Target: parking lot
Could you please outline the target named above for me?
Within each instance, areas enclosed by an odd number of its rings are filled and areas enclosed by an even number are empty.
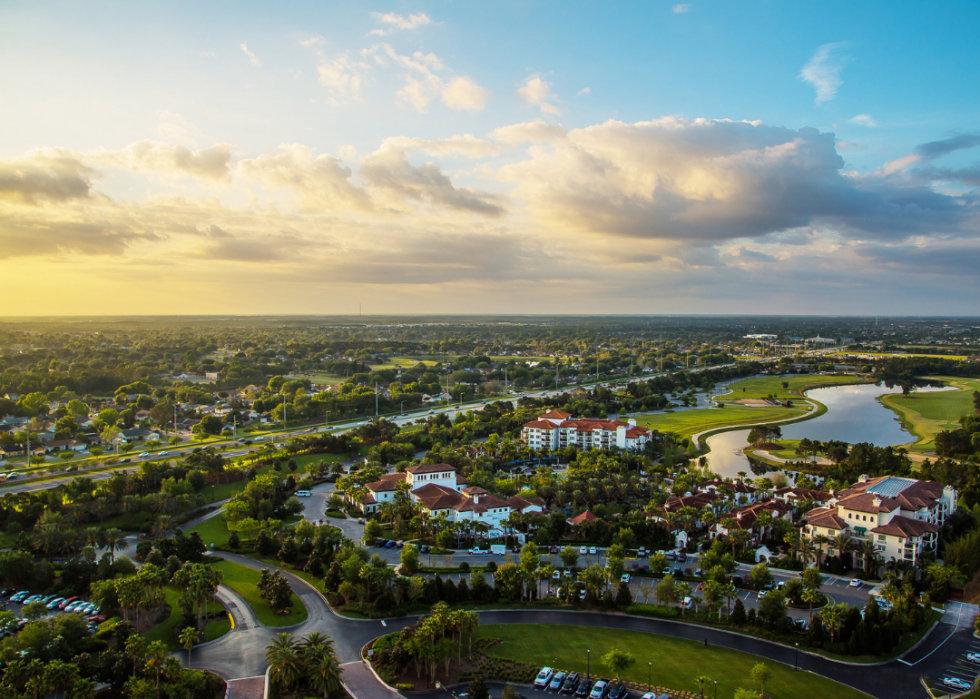
[[[944,659],[946,662],[930,673],[928,677],[932,684],[943,692],[955,694],[964,690],[949,686],[943,682],[948,678],[962,681],[972,686],[976,683],[980,670],[980,640],[971,635],[968,645],[956,647],[956,653]],[[940,634],[947,632],[951,634],[972,627],[977,611],[977,606],[948,601],[942,624],[949,630],[937,629]],[[944,653],[942,645],[935,649],[940,653]],[[974,660],[969,659],[970,654],[976,655]]]
[[[20,620],[19,625],[21,627],[26,624],[26,620],[23,614],[23,609],[27,606],[23,601],[19,602],[11,601],[11,597],[17,597],[18,591],[12,590],[4,590],[0,595],[0,601],[2,601],[4,610],[11,612]],[[48,618],[60,614],[67,613],[63,610],[56,608],[52,609],[47,609],[45,614],[42,618]],[[90,618],[90,628],[95,627],[98,620],[94,619],[96,613],[91,611],[82,614]],[[59,597],[55,595],[51,595],[44,598],[48,600],[45,605]],[[27,599],[34,595],[28,594]],[[83,600],[78,600],[80,604]]]

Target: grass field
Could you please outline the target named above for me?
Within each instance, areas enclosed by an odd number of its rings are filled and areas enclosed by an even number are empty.
[[[916,435],[918,439],[911,449],[915,451],[925,451],[934,449],[934,440],[936,435],[945,429],[955,429],[960,415],[973,413],[973,392],[980,389],[980,380],[950,377],[938,377],[958,390],[928,393],[913,393],[907,396],[896,394],[885,395],[881,399],[884,404],[898,413],[905,428]]]
[[[652,683],[672,689],[698,692],[694,679],[699,674],[718,681],[718,699],[732,699],[736,688],[743,687],[758,690],[749,679],[751,668],[762,660],[756,656],[714,646],[703,647],[700,642],[624,630],[552,625],[479,626],[477,638],[498,638],[503,642],[490,649],[492,655],[539,666],[547,665],[585,673],[591,664],[591,674],[615,678],[615,673],[602,666],[601,656],[614,648],[631,652],[638,662],[623,674],[623,678],[645,684],[650,673],[649,663],[653,663]],[[860,699],[868,696],[857,690],[810,673],[796,672],[790,666],[765,660],[774,677],[766,684],[766,694],[783,699],[804,699],[815,696],[827,696],[836,699]],[[714,697],[713,685],[708,696]]]
[[[729,386],[731,392],[717,396],[717,401],[726,402],[742,399],[763,398],[773,395],[780,399],[801,398],[803,393],[803,389],[817,385],[826,386],[860,383],[866,380],[853,376],[843,376],[829,375],[825,376],[803,375],[790,375],[786,376],[769,376],[753,378],[738,382]],[[788,388],[783,387],[784,382],[788,384]]]
[[[710,408],[689,410],[638,417],[637,424],[661,431],[687,436],[711,429],[797,418],[805,414],[806,410],[802,408],[752,407],[729,406],[724,408]]]
[[[220,514],[219,514],[186,530],[184,534],[189,534],[193,531],[199,533],[205,546],[210,548],[212,542],[216,548],[227,545],[230,534],[225,523]]]
[[[164,643],[170,651],[177,650],[177,645],[174,639],[174,630],[180,621],[181,613],[179,605],[180,593],[175,587],[165,587],[164,592],[166,601],[171,610],[169,617],[145,634],[144,638],[149,642],[160,640]],[[213,640],[230,631],[230,624],[228,620],[211,622],[206,625],[202,641]],[[217,600],[215,609],[224,611],[224,606]]]
[[[215,569],[220,570],[223,574],[223,583],[241,596],[250,606],[255,613],[259,621],[265,626],[274,627],[290,626],[304,621],[308,616],[307,610],[295,593],[292,596],[292,611],[286,615],[276,615],[268,603],[260,597],[257,585],[260,578],[259,571],[228,561],[217,561],[212,564]]]

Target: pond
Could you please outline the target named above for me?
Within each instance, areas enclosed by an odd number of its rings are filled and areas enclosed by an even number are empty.
[[[880,446],[896,446],[914,441],[914,436],[903,429],[896,414],[877,399],[884,395],[902,392],[899,386],[865,384],[828,387],[809,390],[806,394],[827,406],[827,412],[818,418],[782,426],[783,439],[815,439],[822,442],[835,439],[851,443],[867,442]],[[712,471],[723,477],[735,477],[739,471],[751,472],[748,459],[741,451],[746,446],[749,429],[721,433],[708,438],[707,443],[711,449],[708,458]],[[925,386],[916,388],[916,392],[929,392],[955,389],[951,387],[934,387]]]

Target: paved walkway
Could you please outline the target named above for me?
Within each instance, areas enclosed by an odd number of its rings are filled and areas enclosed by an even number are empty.
[[[346,663],[341,666],[343,670],[343,682],[351,695],[356,699],[403,699],[402,695],[380,682],[365,662],[359,660],[352,662]]]
[[[225,699],[264,699],[265,677],[264,675],[254,677],[237,679],[228,681],[228,692]]]

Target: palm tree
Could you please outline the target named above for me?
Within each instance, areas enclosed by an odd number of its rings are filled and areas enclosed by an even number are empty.
[[[830,543],[830,538],[823,534],[818,534],[812,537],[812,541],[814,545],[814,552],[818,569],[821,567],[821,557]]]
[[[146,652],[147,660],[147,666],[155,671],[157,689],[159,695],[159,684],[161,671],[168,653],[166,645],[161,641],[154,641],[148,645]]]
[[[863,558],[865,570],[870,577],[875,577],[878,559],[877,551],[873,540],[869,538],[862,541],[860,547],[860,552]]]
[[[180,634],[178,639],[181,646],[187,650],[188,654],[188,668],[191,668],[191,655],[193,646],[199,642],[200,638],[198,632],[195,628],[188,626],[183,629]]]
[[[342,670],[336,657],[332,652],[324,652],[320,651],[308,663],[308,676],[311,686],[326,698],[330,695],[339,693],[341,689],[341,680]]]
[[[120,542],[124,539],[124,535],[122,531],[116,528],[111,528],[104,531],[103,538],[104,544],[110,555],[110,562],[114,562],[114,553]]]
[[[154,525],[154,529],[157,535],[165,539],[166,539],[168,533],[172,527],[173,518],[170,516],[162,513],[157,519]]]
[[[706,676],[702,675],[694,677],[694,682],[698,685],[701,697],[701,699],[704,699],[704,688],[712,682],[712,680]]]
[[[266,660],[269,665],[270,677],[284,688],[289,689],[299,682],[302,677],[302,662],[297,643],[290,633],[279,633],[266,649]]]
[[[816,590],[808,589],[803,592],[801,599],[809,604],[809,618],[812,624],[813,607],[814,603],[820,601],[823,594]]]
[[[831,548],[837,550],[843,564],[843,555],[851,549],[851,540],[850,535],[845,532],[842,532],[835,536],[831,542]]]

